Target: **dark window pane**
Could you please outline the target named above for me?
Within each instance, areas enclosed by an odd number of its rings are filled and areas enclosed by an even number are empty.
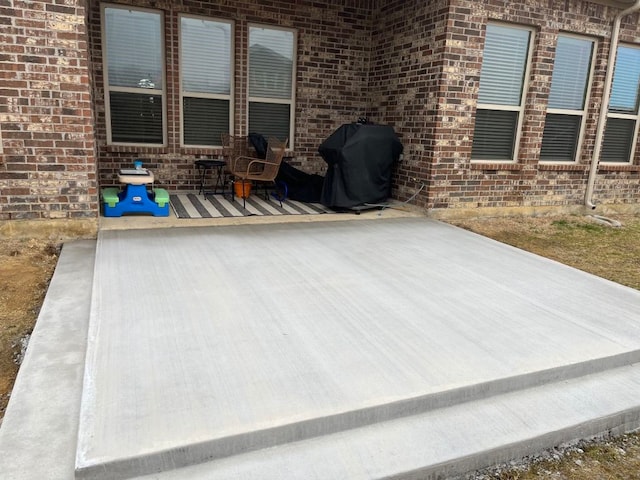
[[[249,132],[262,134],[266,138],[273,136],[283,141],[289,137],[290,127],[290,106],[287,104],[276,104],[268,103],[250,102],[249,107]]]
[[[184,145],[221,145],[221,133],[229,133],[229,100],[194,98],[184,97],[183,102],[184,128]]]
[[[614,118],[608,118],[601,153],[600,160],[604,162],[629,162],[631,154],[632,142],[634,136],[635,126],[635,120]]]
[[[162,97],[158,95],[110,92],[111,128],[113,143],[138,143],[163,144],[162,103]]]
[[[577,142],[579,134],[582,117],[578,115],[547,114],[546,119],[541,150],[540,159],[546,161],[574,161],[577,147]]]
[[[476,119],[472,151],[472,159],[477,160],[513,160],[513,155],[516,129],[518,118],[518,112],[478,109],[476,113]]]

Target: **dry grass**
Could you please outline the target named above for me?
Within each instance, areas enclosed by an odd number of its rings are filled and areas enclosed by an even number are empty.
[[[468,477],[477,480],[631,480],[640,480],[640,434],[629,434],[620,437],[582,442],[565,450],[555,449],[537,457],[529,462],[516,467],[494,469],[489,471],[477,473]]]
[[[596,223],[585,216],[564,216],[557,217],[490,219],[479,219],[454,222],[459,226],[511,245],[561,262],[579,269],[636,289],[640,289],[640,216],[615,217],[622,222],[622,228],[613,228]]]

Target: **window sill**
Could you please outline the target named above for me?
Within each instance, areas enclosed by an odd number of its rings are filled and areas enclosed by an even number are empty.
[[[169,147],[163,146],[128,145],[106,145],[102,147],[102,151],[109,153],[126,153],[136,155],[141,155],[166,154],[170,153]],[[197,156],[217,157],[223,155],[223,147],[183,147],[179,148],[179,154],[185,156]],[[286,150],[283,158],[295,158],[296,154],[294,150]]]
[[[205,156],[210,157],[223,156],[224,151],[222,147],[181,147],[179,151],[180,155],[189,156]],[[290,150],[286,150],[283,158],[293,158],[296,156],[295,151]],[[252,148],[249,149],[250,154],[255,154],[255,150]]]
[[[584,172],[590,169],[588,165],[572,163],[538,163],[538,170],[547,171],[569,171]]]
[[[215,157],[222,156],[223,152],[223,148],[221,146],[213,147],[188,147],[182,146],[179,150],[179,154],[185,156],[192,156],[199,157],[197,156]]]
[[[103,147],[105,152],[116,153],[132,153],[138,155],[161,154],[165,154],[169,153],[168,147],[164,146],[156,146],[134,145],[107,145]]]
[[[496,171],[520,171],[524,168],[522,164],[514,163],[508,163],[490,162],[492,163],[474,162],[473,161],[470,165],[471,170]]]
[[[605,162],[600,162],[598,165],[598,171],[611,172],[636,172],[640,171],[640,165],[622,164],[609,164]]]

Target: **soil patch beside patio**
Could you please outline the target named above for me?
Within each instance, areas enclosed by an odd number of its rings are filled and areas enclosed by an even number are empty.
[[[0,419],[4,414],[18,369],[20,361],[41,307],[58,258],[59,248],[57,244],[46,240],[16,240],[6,239],[0,243]]]

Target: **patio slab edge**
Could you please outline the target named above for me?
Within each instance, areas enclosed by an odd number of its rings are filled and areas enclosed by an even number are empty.
[[[558,445],[607,434],[620,434],[638,429],[640,425],[640,365],[636,364],[605,372],[436,410],[423,414],[249,453],[183,468],[134,477],[138,480],[220,480],[232,478],[247,480],[275,480],[283,478],[304,480],[425,479],[442,479],[461,478],[469,472],[520,459]]]
[[[74,478],[74,464],[86,346],[86,339],[90,308],[96,246],[96,240],[65,242],[14,386],[9,404],[0,431],[0,471],[4,480],[69,479]]]
[[[412,416],[416,418],[433,411],[485,400],[548,385],[550,389],[559,388],[555,384],[587,377],[634,364],[640,364],[640,349],[554,368],[493,380],[365,408],[328,416],[311,418],[297,422],[209,440],[137,456],[104,462],[76,464],[76,479],[103,480],[128,479],[132,474],[139,475],[160,471],[158,466],[169,465],[173,468],[180,468],[195,464],[238,456],[262,449],[275,448],[288,444],[363,428]],[[594,433],[601,433],[596,426]]]

